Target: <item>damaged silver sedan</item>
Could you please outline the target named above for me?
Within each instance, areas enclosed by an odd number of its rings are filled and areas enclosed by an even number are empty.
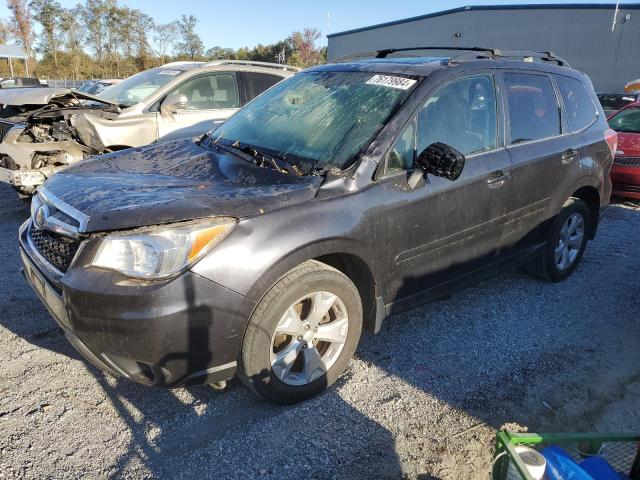
[[[223,122],[245,104],[268,88],[297,71],[295,67],[265,63],[221,60],[212,62],[176,62],[142,72],[108,88],[96,96],[65,88],[25,88],[0,93],[0,180],[15,187],[21,196],[30,196],[37,186],[61,169],[93,155],[146,145],[161,140],[170,140],[201,135]]]

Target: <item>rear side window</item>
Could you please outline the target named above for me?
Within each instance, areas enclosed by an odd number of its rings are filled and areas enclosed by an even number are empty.
[[[269,74],[250,72],[245,72],[243,75],[248,102],[263,92],[283,79],[283,77],[275,75]]]
[[[505,73],[504,77],[509,114],[510,143],[514,144],[547,138],[561,134],[560,119],[560,110],[554,88],[549,77],[544,75],[517,73]]]
[[[574,132],[582,129],[590,125],[597,115],[597,111],[591,97],[582,83],[574,78],[558,75],[556,75],[556,79],[563,101],[568,124],[570,131]]]

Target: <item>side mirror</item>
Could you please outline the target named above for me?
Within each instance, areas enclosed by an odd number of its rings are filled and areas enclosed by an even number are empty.
[[[179,110],[183,110],[187,108],[188,104],[188,100],[185,94],[175,92],[168,95],[163,101],[161,105],[161,112],[169,116],[171,116]]]
[[[457,179],[460,175],[464,167],[465,161],[464,155],[452,147],[443,143],[438,142],[430,145],[418,155],[416,162],[418,166],[428,173],[445,178],[452,181]]]

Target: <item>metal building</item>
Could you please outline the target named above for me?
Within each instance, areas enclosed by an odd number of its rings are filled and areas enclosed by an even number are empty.
[[[495,6],[468,6],[328,35],[328,57],[330,61],[349,54],[374,51],[380,49],[419,46],[476,46],[515,50],[552,51],[566,59],[572,66],[588,74],[591,78],[597,91],[608,92],[622,91],[625,83],[640,77],[640,3],[632,4],[620,4],[617,13],[615,4],[566,4]]]

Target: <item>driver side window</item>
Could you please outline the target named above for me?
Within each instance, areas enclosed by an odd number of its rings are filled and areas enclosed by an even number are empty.
[[[418,152],[422,151],[432,144],[438,142],[451,146],[466,156],[492,150],[497,147],[497,122],[495,86],[492,75],[485,74],[459,78],[443,86],[430,96],[418,114]]]
[[[417,114],[404,129],[387,154],[385,175],[411,170],[417,155],[433,143],[441,142],[454,148],[466,156],[491,150],[497,148],[497,112],[495,88],[493,76],[489,74],[482,74],[457,79],[438,88],[426,101]]]
[[[239,108],[238,90],[235,75],[228,73],[222,73],[210,75],[202,75],[188,81],[176,89],[173,93],[180,93],[185,95],[187,99],[187,105],[186,110],[205,110],[235,108]]]

